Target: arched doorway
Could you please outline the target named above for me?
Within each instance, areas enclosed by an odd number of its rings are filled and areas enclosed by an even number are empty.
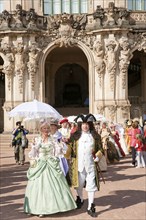
[[[2,108],[5,101],[5,74],[3,72],[3,66],[4,62],[1,56],[0,57],[0,119],[1,117],[0,124],[0,134],[3,130],[4,124],[4,113],[3,108]]]
[[[68,106],[75,107],[83,107],[84,105],[85,100],[88,96],[88,77],[86,72],[82,66],[78,64],[74,63],[69,63],[61,66],[57,71],[55,75],[55,106],[58,107],[70,107]],[[60,90],[57,89],[60,87]],[[61,90],[61,94],[60,92]]]
[[[81,113],[79,112],[88,113],[89,109],[88,103],[85,107],[84,103],[86,98],[88,98],[89,91],[88,74],[88,62],[86,57],[82,50],[76,46],[67,48],[64,47],[60,48],[54,48],[47,56],[45,62],[45,102],[50,104],[59,110],[60,113],[67,116],[67,115],[76,114]]]
[[[143,52],[134,51],[133,57],[130,63],[128,70],[128,96],[131,106],[131,110],[130,112],[131,118],[137,117],[141,118],[140,117],[142,113],[141,111],[142,105],[141,107],[142,91],[142,62],[141,57]]]

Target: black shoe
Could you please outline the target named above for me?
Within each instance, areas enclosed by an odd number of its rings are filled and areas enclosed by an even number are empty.
[[[97,217],[97,215],[95,211],[97,210],[95,210],[95,206],[92,202],[91,207],[88,211],[87,209],[87,213],[92,217]]]
[[[80,209],[82,206],[84,202],[85,201],[81,201],[80,197],[78,195],[77,198],[75,202],[76,202],[77,208],[78,209]]]

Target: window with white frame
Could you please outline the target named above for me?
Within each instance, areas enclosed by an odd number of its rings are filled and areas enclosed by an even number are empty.
[[[78,13],[87,13],[87,6],[88,0],[43,0],[44,15],[48,15],[59,14],[64,13],[64,12],[73,14]]]
[[[128,0],[128,9],[131,10],[146,10],[146,0]]]

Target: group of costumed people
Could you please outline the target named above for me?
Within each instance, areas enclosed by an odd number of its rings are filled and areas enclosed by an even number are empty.
[[[57,123],[53,122],[49,123],[45,121],[40,124],[40,135],[33,139],[31,151],[29,152],[30,166],[27,172],[28,181],[25,194],[24,211],[29,214],[37,215],[40,217],[60,212],[64,212],[78,208],[81,208],[84,202],[83,195],[84,186],[88,194],[88,201],[87,214],[95,218],[97,215],[94,202],[95,192],[99,190],[99,172],[97,169],[97,163],[104,154],[100,135],[95,131],[93,124],[94,116],[90,114],[85,117],[82,115],[77,116],[77,119],[81,118],[83,122],[80,122],[76,130],[68,136],[68,131],[63,124],[67,122],[66,118],[61,121],[62,127],[59,131],[57,128]],[[75,188],[77,196],[75,200],[70,189],[70,186]],[[70,185],[69,185],[66,177],[69,172]]]
[[[128,152],[131,154],[132,158],[132,166],[136,167],[137,168],[145,168],[146,166],[146,120],[143,121],[143,126],[141,126],[138,119],[136,118],[132,120],[126,120],[125,125],[126,125],[125,130],[125,140]]]
[[[40,135],[32,140],[32,147],[29,153],[30,162],[30,166],[27,172],[28,181],[26,189],[24,205],[24,211],[29,214],[36,215],[40,217],[60,212],[65,212],[70,210],[79,209],[83,206],[84,202],[83,193],[83,189],[87,190],[88,200],[87,214],[93,217],[97,217],[94,200],[96,191],[99,191],[100,187],[100,180],[104,180],[101,171],[107,171],[107,164],[117,162],[127,154],[132,153],[132,163],[136,163],[136,151],[132,150],[132,145],[128,150],[128,143],[126,134],[131,135],[127,130],[120,126],[117,127],[116,125],[112,123],[108,124],[107,122],[97,122],[95,117],[91,114],[86,115],[80,114],[70,123],[66,117],[60,121],[52,120],[48,122],[44,120],[44,121],[40,123]],[[73,197],[70,187],[74,187],[76,194],[76,198]]]

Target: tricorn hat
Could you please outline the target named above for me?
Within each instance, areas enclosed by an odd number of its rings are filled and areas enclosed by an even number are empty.
[[[80,122],[84,123],[89,122],[95,122],[96,120],[96,119],[93,114],[88,114],[86,115],[80,114],[73,120],[76,122]]]

